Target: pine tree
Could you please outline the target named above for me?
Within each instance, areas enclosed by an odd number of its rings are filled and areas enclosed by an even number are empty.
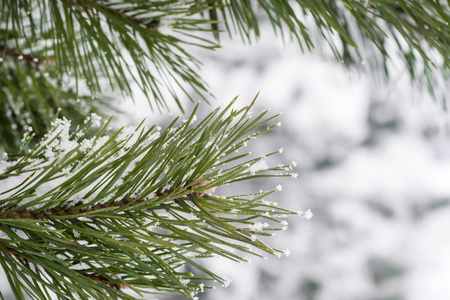
[[[0,16],[0,147],[4,153],[0,161],[0,261],[16,299],[51,299],[135,299],[127,292],[180,294],[191,298],[208,287],[211,280],[226,284],[226,280],[201,265],[201,258],[220,256],[236,261],[245,261],[244,253],[262,256],[266,253],[280,256],[283,251],[263,243],[262,238],[286,227],[285,217],[289,215],[312,216],[310,211],[298,212],[283,208],[263,199],[281,188],[240,195],[218,196],[214,192],[217,187],[263,177],[293,177],[292,164],[269,167],[264,158],[282,152],[277,151],[254,158],[248,153],[237,153],[255,138],[277,127],[267,110],[253,118],[251,110],[255,100],[245,108],[235,108],[234,101],[222,109],[216,109],[200,121],[195,120],[198,104],[183,122],[175,118],[164,130],[157,126],[125,126],[116,130],[110,128],[114,99],[133,95],[133,88],[138,85],[152,108],[163,113],[168,110],[168,101],[175,101],[182,112],[181,97],[209,101],[207,85],[197,73],[201,62],[188,51],[194,46],[212,50],[220,47],[220,36],[240,37],[244,43],[253,43],[261,33],[258,24],[259,16],[267,18],[281,37],[295,40],[303,51],[311,51],[323,38],[336,58],[350,67],[357,67],[363,59],[389,76],[389,56],[400,54],[413,82],[427,87],[432,94],[440,77],[447,83],[450,52],[449,5],[443,1],[423,0],[354,1],[310,0],[283,1],[271,0],[135,0],[131,1],[91,0],[2,0]],[[318,28],[320,38],[310,32]]]

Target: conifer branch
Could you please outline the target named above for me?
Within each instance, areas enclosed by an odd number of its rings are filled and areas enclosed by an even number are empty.
[[[109,203],[95,204],[91,206],[78,209],[63,207],[58,207],[47,209],[43,211],[39,210],[35,210],[23,209],[15,211],[11,211],[5,214],[0,211],[0,219],[46,219],[51,220],[58,217],[67,217],[69,216],[76,220],[77,215],[81,215],[85,218],[93,218],[89,216],[99,210],[110,210],[114,208],[120,208],[116,211],[125,211],[125,213],[130,214],[130,210],[132,210],[134,205],[140,204],[147,201],[153,202],[157,202],[159,198],[166,197],[173,192],[170,190],[158,190],[152,198],[147,197],[143,198],[138,195],[135,197],[124,196],[121,200]],[[191,200],[195,196],[201,197],[206,195],[204,191],[200,191],[185,195]],[[189,188],[190,189],[195,189],[206,185],[211,182],[203,181]],[[176,203],[183,203],[183,198],[177,198],[173,200]],[[83,202],[78,202],[73,206],[82,206]],[[2,176],[0,179],[8,178],[6,176]],[[157,207],[154,209],[159,209],[162,207]]]
[[[112,280],[106,276],[93,273],[89,273],[83,270],[76,270],[75,268],[74,272],[77,273],[87,279],[92,280],[96,282],[117,290],[126,289],[130,287],[128,285],[122,284],[117,283]],[[18,261],[21,265],[28,266],[34,265],[36,270],[37,267],[43,267],[30,260],[27,257],[23,256],[16,250],[8,247],[4,247],[5,250]],[[44,269],[49,275],[51,275],[48,271]],[[124,279],[119,279],[122,281]]]
[[[14,49],[6,48],[5,46],[1,45],[0,46],[0,51],[3,55],[2,56],[6,55],[10,57],[17,63],[19,61],[23,61],[27,63],[25,64],[32,65],[30,64],[39,65],[43,63],[39,61],[38,57],[33,55],[20,53],[15,51]]]
[[[247,261],[240,253],[280,255],[284,252],[259,241],[258,236],[272,236],[273,232],[285,229],[285,221],[279,219],[289,215],[310,216],[303,213],[282,208],[263,199],[278,190],[222,197],[213,193],[218,186],[266,176],[291,177],[290,164],[270,168],[263,160],[279,151],[245,161],[246,154],[240,155],[234,154],[257,136],[275,128],[278,124],[266,126],[261,131],[253,132],[274,118],[265,116],[267,111],[254,118],[250,118],[250,107],[233,109],[233,102],[223,110],[215,110],[194,127],[195,111],[180,125],[176,126],[176,119],[162,133],[155,125],[148,129],[142,124],[136,128],[122,129],[105,137],[109,122],[101,124],[98,116],[91,116],[82,128],[70,134],[69,121],[56,119],[50,132],[35,146],[17,158],[0,161],[0,225],[0,261],[16,294],[20,294],[19,287],[35,298],[48,299],[40,291],[63,293],[65,297],[84,297],[100,293],[106,297],[132,298],[121,290],[125,288],[143,292],[176,293],[191,297],[203,288],[203,284],[187,282],[200,277],[182,271],[182,266],[189,265],[204,273],[203,281],[216,280],[226,285],[226,280],[200,265],[199,259],[219,255],[234,261]],[[28,278],[40,278],[35,285]],[[16,273],[17,264],[25,271]],[[39,270],[45,270],[45,276],[38,275]],[[56,288],[51,283],[56,281],[60,284]],[[236,249],[238,254],[229,250]]]
[[[125,13],[132,11],[129,7],[121,10],[115,9],[102,4],[102,2],[98,1],[74,0],[73,2],[77,4],[82,8],[88,9],[93,11],[93,13],[97,15],[100,12],[105,13],[108,15],[112,15],[118,18],[123,19],[128,23],[132,23],[143,28],[150,29],[158,31],[159,20],[157,19],[143,20],[130,16]]]
[[[198,74],[201,62],[190,53],[191,46],[214,50],[219,46],[220,36],[227,32],[231,38],[238,36],[245,42],[252,42],[262,34],[259,23],[261,14],[268,19],[277,34],[296,40],[303,51],[312,51],[324,39],[337,59],[348,66],[360,66],[361,61],[370,61],[389,77],[389,61],[395,52],[403,60],[413,82],[425,87],[446,99],[447,95],[441,95],[438,82],[448,82],[450,61],[450,8],[445,1],[424,0],[418,1],[358,1],[300,0],[290,1],[260,0],[253,2],[245,0],[222,0],[156,1],[138,0],[130,2],[99,0],[20,1],[6,0],[0,11],[0,46],[4,57],[0,57],[0,69],[6,76],[0,78],[2,93],[0,99],[1,113],[16,109],[13,104],[24,98],[30,105],[28,109],[0,119],[0,133],[6,137],[1,146],[9,152],[20,144],[21,129],[32,127],[36,133],[48,130],[50,120],[58,107],[63,107],[62,116],[69,117],[76,111],[77,118],[93,112],[100,114],[101,108],[110,108],[112,97],[104,96],[118,93],[133,96],[133,81],[148,99],[152,109],[163,110],[169,108],[165,99],[172,97],[182,111],[180,94],[192,100],[197,93],[204,101],[209,91],[206,83]],[[74,100],[82,100],[88,108],[80,115],[82,108]],[[31,68],[28,72],[19,71],[23,62]],[[42,80],[37,74],[45,74],[52,80]],[[314,36],[314,29],[319,29],[320,37]],[[24,118],[25,113],[33,116]],[[65,89],[67,85],[74,89]]]

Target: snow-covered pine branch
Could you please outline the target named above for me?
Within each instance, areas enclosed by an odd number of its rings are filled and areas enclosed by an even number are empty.
[[[286,221],[279,219],[299,212],[282,208],[263,199],[278,190],[277,188],[245,195],[220,196],[216,194],[222,186],[263,176],[290,177],[290,164],[270,167],[264,162],[264,168],[259,167],[263,158],[279,153],[279,150],[253,159],[245,159],[249,154],[236,154],[237,150],[261,134],[277,127],[277,123],[255,132],[261,125],[269,123],[274,117],[266,117],[266,110],[254,119],[249,116],[251,106],[234,110],[233,101],[225,108],[216,110],[194,126],[196,107],[190,117],[179,125],[176,118],[164,131],[155,125],[147,129],[143,122],[137,127],[124,127],[115,132],[108,133],[109,120],[103,123],[96,114],[88,118],[84,127],[70,131],[70,120],[54,119],[52,128],[36,146],[14,157],[3,156],[0,162],[0,260],[15,294],[19,296],[22,290],[34,298],[46,299],[49,292],[72,298],[86,298],[95,294],[97,299],[112,297],[134,299],[122,290],[131,289],[137,292],[178,293],[190,297],[206,287],[203,281],[216,280],[225,285],[227,281],[201,265],[198,258],[221,256],[236,261],[248,261],[242,254],[247,253],[262,256],[264,252],[274,255],[285,253],[259,240],[258,236],[272,236],[273,232],[286,229]],[[203,272],[203,280],[198,283],[199,275],[182,272],[183,265],[189,265]],[[23,141],[30,140],[28,132]]]

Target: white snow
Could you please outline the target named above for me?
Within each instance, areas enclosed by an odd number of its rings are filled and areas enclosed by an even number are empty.
[[[289,229],[270,239],[270,244],[290,248],[290,257],[282,260],[268,260],[253,259],[252,266],[233,264],[220,258],[207,262],[208,266],[234,280],[230,289],[218,289],[203,298],[217,300],[230,298],[248,300],[297,299],[335,300],[360,299],[386,299],[397,297],[405,299],[446,299],[450,297],[449,272],[450,262],[447,258],[450,248],[446,236],[449,227],[450,211],[447,207],[450,196],[450,149],[449,116],[439,105],[427,99],[420,100],[402,70],[392,72],[392,83],[376,86],[361,72],[348,72],[332,59],[327,60],[317,55],[302,54],[288,42],[285,48],[269,35],[270,28],[264,28],[262,40],[248,47],[241,46],[240,41],[224,43],[224,49],[205,56],[202,73],[219,101],[225,102],[240,93],[239,102],[246,103],[261,89],[257,104],[261,108],[272,108],[272,112],[285,111],[281,119],[284,126],[269,138],[261,137],[258,145],[249,150],[255,153],[275,147],[284,147],[283,158],[294,160],[299,180],[283,181],[283,195],[277,198],[282,207],[301,209],[309,206],[312,210],[300,211],[300,216],[311,217],[314,210],[314,222],[308,222],[304,219],[290,219]],[[307,297],[307,284],[318,287],[316,294]],[[263,273],[269,273],[272,281],[263,281]]]
[[[266,162],[265,160],[259,160],[248,168],[248,172],[249,172],[253,175],[258,172],[263,171],[268,169],[269,167]]]
[[[302,217],[308,220],[312,218],[313,216],[313,215],[310,209],[309,208],[306,212],[300,211],[297,212],[297,215]]]
[[[250,225],[249,224],[249,228],[256,230],[262,230],[267,227],[269,227],[269,224],[267,222],[261,223],[263,222],[255,222],[254,224]]]

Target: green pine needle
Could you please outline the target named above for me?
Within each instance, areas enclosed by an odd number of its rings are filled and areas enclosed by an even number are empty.
[[[108,135],[104,134],[110,121],[101,124],[98,116],[94,115],[87,119],[83,128],[70,132],[70,121],[55,118],[52,128],[37,145],[17,159],[1,160],[0,217],[0,260],[17,299],[23,299],[25,294],[34,299],[50,299],[49,295],[54,292],[58,298],[135,299],[123,290],[130,289],[140,293],[176,293],[191,297],[204,288],[204,282],[214,280],[226,285],[226,280],[201,265],[200,258],[221,256],[237,262],[248,261],[242,255],[246,253],[261,256],[265,253],[279,255],[284,252],[271,247],[259,240],[258,236],[272,236],[274,231],[285,229],[285,216],[299,213],[278,206],[263,199],[278,189],[246,195],[217,196],[214,191],[234,182],[250,180],[262,176],[278,177],[291,176],[290,165],[267,167],[263,157],[275,155],[278,151],[253,159],[246,159],[249,153],[235,154],[256,136],[275,128],[277,124],[255,131],[275,117],[266,117],[267,110],[253,119],[250,114],[251,105],[242,109],[235,109],[233,100],[226,108],[215,110],[194,127],[196,107],[190,117],[179,125],[176,119],[163,131],[155,126],[147,129],[144,125],[122,128]],[[199,270],[197,275],[182,272],[186,264]]]

